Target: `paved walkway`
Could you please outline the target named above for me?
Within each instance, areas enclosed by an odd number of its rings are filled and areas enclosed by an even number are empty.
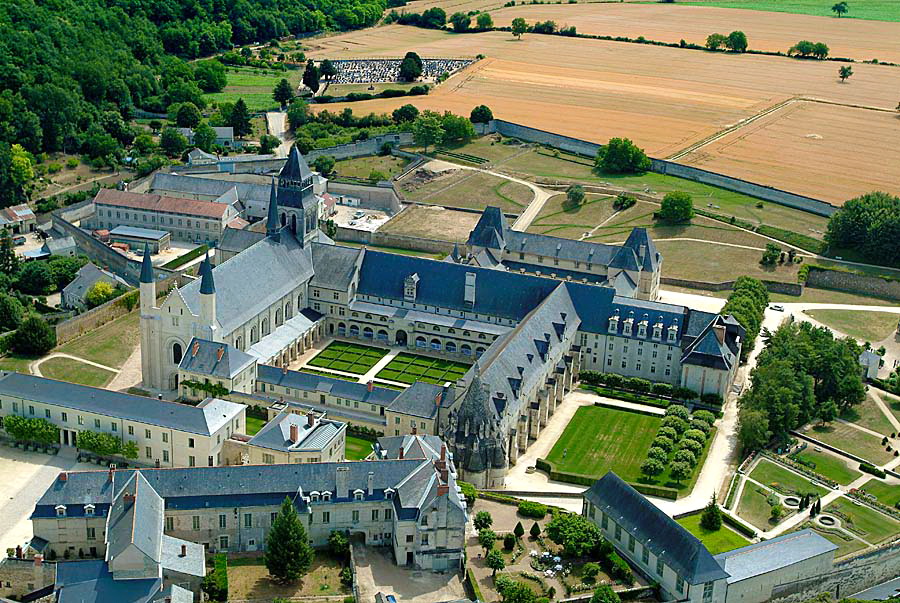
[[[29,365],[29,369],[32,374],[38,376],[43,376],[40,370],[40,365],[49,360],[55,358],[65,358],[103,369],[116,374],[120,373],[118,369],[111,367],[76,356],[64,353],[55,352],[34,361]]]
[[[293,141],[287,126],[286,112],[280,111],[266,112],[266,118],[268,133],[278,138],[283,141],[275,150],[276,157],[287,157],[289,153]]]

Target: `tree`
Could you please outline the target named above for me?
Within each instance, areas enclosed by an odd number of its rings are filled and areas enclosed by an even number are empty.
[[[291,130],[296,130],[310,121],[310,115],[308,103],[299,99],[292,102],[287,111],[287,118],[288,124]]]
[[[814,57],[821,60],[826,58],[829,53],[829,48],[824,42],[818,42],[813,45],[812,54]]]
[[[585,579],[589,581],[594,581],[599,573],[601,568],[598,563],[592,562],[588,562],[583,565],[582,570],[582,574]]]
[[[480,13],[476,18],[476,25],[479,30],[488,30],[493,28],[494,24],[491,15],[488,13]]]
[[[473,522],[476,531],[480,531],[484,529],[492,527],[493,519],[491,515],[488,511],[478,511],[475,516]]]
[[[528,27],[526,22],[524,18],[519,17],[512,20],[511,27],[511,31],[516,38],[520,40],[522,35],[528,31]]]
[[[282,504],[281,509],[273,522],[266,539],[266,550],[264,561],[269,573],[277,580],[283,582],[289,582],[297,580],[308,571],[313,561],[314,553],[310,546],[307,532],[290,498],[286,497]]]
[[[265,154],[273,153],[280,145],[282,141],[277,136],[266,134],[260,137],[260,153]]]
[[[726,47],[731,51],[741,53],[746,52],[748,45],[748,41],[746,36],[743,31],[736,30],[729,34],[725,42]]]
[[[324,59],[319,65],[319,69],[320,77],[324,79],[328,82],[336,76],[338,72],[332,61],[328,59]]]
[[[286,78],[282,78],[274,88],[273,93],[273,99],[277,101],[283,107],[289,104],[294,96],[293,88]]]
[[[651,478],[662,473],[665,468],[662,462],[656,459],[648,458],[641,465],[640,469],[643,474]]]
[[[584,202],[585,196],[585,192],[582,186],[577,184],[573,184],[568,187],[566,191],[566,200],[564,204],[567,209],[574,209],[579,207]]]
[[[203,91],[208,93],[221,92],[227,84],[227,79],[225,67],[219,60],[209,60],[195,63],[194,76],[197,83]]]
[[[517,523],[513,531],[514,534],[517,539],[519,539],[523,537],[525,532],[524,528],[521,522],[517,522]]]
[[[620,603],[620,596],[607,584],[601,584],[594,592],[589,603]]]
[[[813,42],[806,40],[801,40],[796,44],[789,49],[788,52],[789,55],[793,54],[797,54],[801,56],[811,56],[813,52],[815,46]]]
[[[130,440],[121,445],[120,454],[127,459],[137,459],[139,451],[136,441]]]
[[[709,502],[702,512],[700,523],[700,526],[706,530],[715,531],[719,530],[722,526],[722,514],[716,502],[715,494],[713,494]]]
[[[160,148],[170,157],[176,157],[181,155],[184,151],[188,144],[187,138],[174,128],[168,127],[162,131],[160,138]]]
[[[423,65],[421,58],[414,52],[409,51],[405,56],[400,65],[399,72],[399,78],[402,80],[411,82],[416,80],[422,75]]]
[[[20,354],[30,356],[42,356],[56,346],[56,330],[40,317],[32,315],[26,318],[14,332],[11,344],[14,351]]]
[[[439,29],[443,28],[447,20],[445,11],[439,7],[434,7],[424,11],[421,16],[421,23],[423,27],[435,29]]]
[[[329,548],[334,556],[341,559],[345,559],[349,554],[350,548],[350,544],[349,540],[344,532],[336,530],[333,530],[329,536],[328,543]]]
[[[5,225],[0,233],[0,273],[4,274],[11,277],[17,273],[19,266],[19,261],[14,249],[11,232]]]
[[[232,127],[234,135],[241,138],[252,133],[252,127],[250,115],[248,108],[243,98],[239,98],[232,108],[228,121],[228,125]]]
[[[900,267],[900,246],[896,245],[900,232],[900,197],[883,192],[871,192],[845,202],[829,219],[824,241],[832,248],[844,248],[854,250],[869,262],[890,266]],[[2,270],[2,261],[0,261],[0,270]]]
[[[478,541],[482,548],[484,548],[486,553],[494,548],[496,540],[496,536],[495,532],[487,528],[485,528],[478,531]]]
[[[683,461],[673,461],[670,465],[670,474],[671,478],[676,480],[679,483],[690,476],[693,470],[691,465]]]
[[[778,263],[781,256],[782,250],[778,245],[771,243],[767,243],[760,262],[763,266],[773,266]]]
[[[659,212],[660,219],[671,224],[676,224],[685,222],[690,220],[694,214],[692,198],[688,193],[680,191],[674,191],[666,194],[663,198]]]
[[[463,12],[455,12],[449,19],[450,23],[452,24],[453,28],[456,33],[463,33],[469,30],[469,27],[471,23],[471,18]]]
[[[35,177],[31,156],[23,147],[21,144],[12,144],[10,148],[11,150],[11,160],[9,168],[9,172],[10,178],[13,184],[18,190],[20,194],[24,194],[29,184]]]
[[[841,1],[834,4],[831,8],[832,12],[834,12],[839,18],[845,14],[849,11],[849,7],[847,1]]]
[[[470,121],[473,123],[488,123],[495,118],[494,117],[490,108],[485,105],[479,105],[473,108],[470,114]]]
[[[836,418],[838,411],[837,406],[833,400],[828,400],[819,407],[819,419],[823,425],[832,421]]]
[[[451,112],[445,112],[441,119],[441,124],[443,131],[442,141],[446,143],[465,143],[472,139],[475,135],[474,127],[471,121],[465,117],[453,115]]]
[[[89,308],[93,308],[99,306],[115,297],[117,293],[115,288],[109,283],[105,281],[98,281],[89,288],[85,295],[85,302]]]
[[[197,106],[189,102],[181,103],[176,112],[176,122],[179,127],[184,128],[195,128],[201,122],[202,116]]]
[[[329,155],[320,155],[313,161],[313,168],[324,176],[329,175],[334,168],[336,161],[334,157]]]
[[[839,69],[839,76],[843,84],[853,73],[852,66],[846,65],[848,66],[841,66]]]
[[[777,523],[784,515],[785,511],[784,507],[779,503],[771,506],[770,514],[770,518]]]
[[[302,82],[314,95],[319,89],[319,71],[313,60],[310,59],[307,63],[302,78]]]
[[[650,169],[651,163],[647,155],[628,138],[611,138],[607,144],[599,149],[595,161],[597,167],[608,173],[635,173],[644,172]]]
[[[721,34],[717,33],[713,33],[708,36],[706,42],[706,48],[712,50],[717,50],[722,47],[726,45],[727,37]]]
[[[506,567],[504,558],[502,552],[496,549],[493,549],[488,552],[485,560],[486,566],[492,570],[492,576],[496,576],[497,570],[502,570]]]
[[[406,104],[392,111],[392,118],[394,122],[398,124],[413,121],[419,116],[419,110],[413,104]]]
[[[206,152],[211,152],[216,141],[217,135],[214,129],[207,123],[201,123],[194,131],[193,142],[196,147]]]
[[[600,548],[603,542],[603,537],[598,527],[591,521],[577,514],[565,513],[559,513],[546,525],[546,532],[551,541],[563,546],[566,555],[574,557],[582,557],[595,552]]]
[[[412,131],[415,142],[423,147],[426,154],[429,146],[440,144],[443,139],[444,132],[441,120],[437,114],[429,111],[423,113],[412,122]]]
[[[528,585],[514,581],[501,591],[502,603],[536,603],[537,597],[534,592]]]
[[[14,330],[20,326],[25,311],[24,307],[18,299],[11,295],[0,293],[0,331]]]
[[[540,535],[541,533],[541,528],[537,522],[533,522],[529,532],[531,537],[536,540]]]
[[[56,284],[48,263],[43,261],[33,261],[25,264],[16,276],[15,283],[16,288],[26,293],[33,295],[45,295],[53,292],[56,288]]]

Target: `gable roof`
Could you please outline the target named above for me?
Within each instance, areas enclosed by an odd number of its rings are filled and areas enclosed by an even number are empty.
[[[80,268],[75,279],[68,284],[63,290],[63,295],[73,297],[83,300],[88,291],[96,283],[100,281],[108,282],[115,287],[117,286],[125,288],[129,287],[128,283],[113,273],[103,270],[91,263],[89,263]]]
[[[126,580],[114,580],[106,562],[101,560],[87,560],[77,562],[57,564],[55,581],[57,596],[56,603],[107,603],[111,601],[119,603],[150,603],[156,600],[162,586],[161,578]]]
[[[204,339],[194,337],[189,344],[183,355],[179,368],[185,371],[209,376],[229,379],[234,377],[254,362],[254,357],[228,344],[214,342]]]
[[[271,384],[307,392],[329,394],[338,397],[346,398],[380,406],[388,406],[399,396],[400,392],[395,390],[373,386],[370,392],[366,384],[291,370],[286,371],[275,366],[260,364],[257,370],[257,380],[262,383]],[[318,405],[318,399],[310,400]]]
[[[228,205],[206,201],[177,198],[154,194],[138,193],[102,188],[94,198],[94,202],[106,205],[178,214],[211,218],[221,218],[228,209]]]
[[[107,542],[106,561],[113,563],[115,558],[132,546],[136,547],[154,563],[159,564],[162,557],[162,543],[164,504],[163,500],[139,472],[130,476],[115,495],[107,519],[106,538]]]
[[[249,440],[249,445],[286,452],[322,450],[326,446],[345,428],[345,424],[327,419],[314,417],[312,426],[309,422],[309,415],[303,415],[283,410],[277,417],[265,424],[261,430]],[[291,427],[295,427],[297,431],[297,441],[291,441]]]
[[[452,387],[446,388],[421,381],[417,381],[400,393],[388,407],[388,410],[395,412],[423,418],[431,418],[435,417],[440,407],[445,406],[452,402]]]
[[[335,244],[326,244],[315,242],[311,244],[315,273],[310,284],[338,290],[348,290],[352,281],[356,274],[356,270],[361,256],[365,253],[364,249],[348,247]]]
[[[604,476],[596,481],[583,495],[588,501],[622,527],[625,532],[634,536],[688,583],[693,585],[728,578],[727,574],[699,540],[611,471]]]

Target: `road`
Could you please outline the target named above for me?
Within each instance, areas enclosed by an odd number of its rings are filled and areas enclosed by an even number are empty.
[[[275,151],[276,157],[287,157],[291,147],[293,138],[287,126],[287,119],[286,112],[282,111],[268,112],[266,114],[268,133],[278,138],[283,141]]]

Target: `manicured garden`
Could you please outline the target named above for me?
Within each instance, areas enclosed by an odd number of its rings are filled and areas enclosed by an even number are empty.
[[[881,443],[881,439],[847,424],[839,423],[831,423],[826,425],[816,425],[811,429],[805,432],[808,436],[867,460],[876,465],[881,465],[893,459],[893,452],[888,452]]]
[[[379,348],[341,341],[334,341],[307,363],[308,366],[317,367],[361,375],[367,372],[388,353],[387,350]]]
[[[745,482],[736,510],[740,518],[762,530],[768,530],[775,524],[770,521],[773,506],[768,503],[771,492],[762,487],[750,482]]]
[[[361,460],[367,457],[372,451],[372,442],[368,440],[347,434],[345,444],[345,460]]]
[[[251,416],[246,416],[246,423],[247,435],[252,436],[256,435],[262,428],[266,424],[265,420],[260,418]]]
[[[445,382],[454,382],[462,377],[467,372],[471,365],[465,363],[406,353],[400,353],[377,374],[375,378],[402,383],[411,384],[417,381],[422,381],[443,386]]]
[[[40,371],[43,376],[53,379],[95,387],[103,387],[111,381],[115,376],[113,372],[69,358],[61,357],[55,357],[44,361],[40,366]]]
[[[793,494],[802,495],[809,494],[821,496],[827,493],[827,489],[814,485],[806,478],[763,458],[750,474],[751,478],[782,494]]]
[[[851,467],[842,459],[830,454],[823,452],[818,452],[808,446],[804,451],[791,457],[807,466],[814,471],[842,485],[847,485],[862,475],[860,472]]]
[[[875,478],[873,478],[864,484],[862,487],[866,492],[876,497],[882,504],[893,507],[900,504],[900,484],[896,483],[891,483]]]
[[[834,515],[841,520],[841,527],[859,536],[871,544],[878,544],[895,535],[900,533],[900,522],[861,504],[857,504],[850,500],[842,497],[836,500],[826,507],[823,512]]]
[[[718,530],[709,530],[701,526],[701,520],[702,514],[697,514],[684,517],[677,520],[678,525],[679,524],[700,540],[712,555],[732,550],[748,545],[750,541],[740,534],[724,525]]]

